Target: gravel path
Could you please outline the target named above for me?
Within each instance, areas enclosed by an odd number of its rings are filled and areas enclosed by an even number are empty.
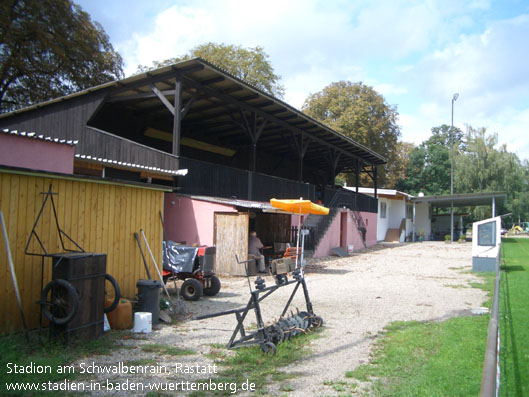
[[[294,391],[288,396],[335,395],[335,391],[324,383],[344,380],[344,373],[368,361],[375,337],[390,322],[398,320],[442,320],[454,316],[469,315],[472,308],[480,307],[486,297],[482,290],[469,287],[469,282],[480,281],[471,272],[471,247],[469,243],[448,245],[443,242],[424,242],[404,245],[381,245],[346,258],[328,258],[308,264],[306,279],[314,311],[325,320],[325,329],[322,337],[313,341],[311,355],[284,370],[294,372],[299,376],[288,381]],[[235,315],[230,315],[197,321],[186,320],[175,325],[164,325],[151,334],[138,336],[124,341],[125,348],[103,357],[93,357],[80,361],[89,362],[96,361],[96,365],[110,365],[122,361],[131,365],[146,359],[168,367],[170,372],[161,374],[116,376],[100,375],[90,380],[121,382],[125,380],[147,382],[166,382],[191,381],[214,376],[209,366],[209,376],[195,372],[213,362],[210,353],[215,350],[210,344],[226,344],[236,324]],[[185,302],[188,317],[243,307],[249,299],[247,279],[235,278],[221,278],[223,285],[220,293],[215,298],[203,298],[197,302]],[[264,320],[268,323],[277,318],[292,289],[284,286],[262,302]],[[198,354],[178,357],[143,352],[140,345],[158,343],[194,349]],[[304,310],[304,295],[299,291],[291,306]],[[270,384],[267,393],[281,394],[279,384]],[[194,372],[185,374],[175,371],[175,363]],[[252,311],[245,322],[245,326],[255,325],[255,318]],[[266,282],[268,286],[273,285],[273,279],[268,276]],[[106,390],[93,395],[113,394]],[[135,394],[128,391],[116,395]]]

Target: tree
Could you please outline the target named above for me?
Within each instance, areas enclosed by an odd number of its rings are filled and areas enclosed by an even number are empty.
[[[411,155],[416,146],[412,143],[399,141],[396,145],[395,150],[395,160],[391,164],[387,164],[386,167],[388,170],[386,178],[386,185],[392,188],[397,186],[398,181],[406,177],[406,171],[408,166],[410,162]]]
[[[88,14],[70,0],[3,0],[0,4],[0,112],[5,112],[65,95],[119,78],[123,76],[121,56],[115,51],[102,27],[96,22],[92,22]]]
[[[498,134],[488,134],[485,128],[476,129],[469,127],[465,140],[466,145],[464,155],[456,158],[455,185],[460,192],[507,192],[507,201],[504,207],[498,206],[498,213],[507,212],[512,212],[515,219],[528,219],[529,213],[529,202],[528,198],[529,188],[529,169],[526,161],[523,165],[516,155],[507,151],[506,145],[498,145]],[[490,207],[473,209],[473,213],[478,220],[490,216]]]
[[[451,149],[451,144],[454,143],[454,155],[457,156],[460,151],[463,150],[462,138],[462,132],[457,127],[453,127],[451,135],[451,127],[447,125],[440,125],[442,126],[432,128],[432,134],[429,139],[425,141],[411,152],[410,158],[406,172],[406,178],[400,180],[397,184],[397,189],[401,190],[414,195],[422,192],[428,195],[437,195],[450,193]]]
[[[522,164],[516,155],[508,152],[505,145],[498,146],[498,139],[497,134],[488,134],[485,128],[476,129],[469,127],[465,136],[457,127],[452,130],[448,125],[432,128],[432,134],[429,139],[424,142],[412,151],[405,178],[400,180],[397,185],[397,189],[416,195],[420,192],[430,195],[449,194],[450,190],[450,154],[451,144],[454,144],[454,193],[507,192],[507,200],[505,204],[497,206],[497,213],[502,214],[512,212],[515,220],[524,220],[529,219],[529,163],[526,161]],[[471,208],[472,218],[476,220],[491,217],[491,206],[481,206]]]
[[[267,55],[262,47],[258,46],[254,48],[244,48],[240,46],[219,44],[209,42],[193,48],[185,55],[164,60],[165,61],[154,61],[152,66],[138,66],[138,72],[143,72],[169,65],[192,58],[199,57],[224,70],[247,83],[265,92],[278,98],[283,98],[284,93],[284,89],[280,82],[281,77],[276,75]]]
[[[400,129],[397,123],[398,114],[396,108],[386,103],[385,99],[371,87],[360,82],[356,83],[342,81],[332,83],[319,92],[308,96],[302,108],[303,112],[335,130],[382,155],[388,159],[388,165],[383,172],[379,173],[380,186],[388,187],[389,171],[397,156],[397,144],[400,133]],[[352,179],[347,182],[352,183]]]

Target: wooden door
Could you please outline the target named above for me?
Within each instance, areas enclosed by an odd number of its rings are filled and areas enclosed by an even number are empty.
[[[215,234],[216,256],[216,272],[220,274],[240,275],[242,276],[246,275],[244,263],[238,265],[235,255],[241,260],[246,260],[248,255],[248,236],[249,218],[248,213],[215,213]]]
[[[347,250],[347,244],[348,238],[347,234],[348,230],[348,214],[347,212],[343,212],[339,215],[341,216],[340,221],[340,245],[343,249]]]

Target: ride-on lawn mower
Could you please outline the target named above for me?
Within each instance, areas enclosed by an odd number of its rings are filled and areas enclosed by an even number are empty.
[[[214,296],[220,291],[221,285],[219,278],[215,274],[215,264],[216,246],[202,246],[198,247],[179,245],[171,241],[163,241],[163,279],[165,283],[171,276],[184,281],[181,287],[181,295],[185,300],[194,301],[198,300],[203,294],[207,296]]]

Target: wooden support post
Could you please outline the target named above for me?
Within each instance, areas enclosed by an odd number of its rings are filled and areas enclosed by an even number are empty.
[[[248,188],[247,199],[250,200],[252,200],[253,194],[253,173],[252,171],[248,171],[248,184],[247,182]]]
[[[360,171],[359,166],[360,168],[360,163],[358,159],[356,159],[355,164],[355,181],[356,193],[358,193],[359,189],[359,179]]]
[[[331,185],[334,186],[335,180],[335,179],[337,172],[338,164],[340,159],[341,153],[335,150],[333,150],[329,148],[328,151],[329,158],[329,162],[331,166]]]
[[[173,130],[172,154],[176,156],[180,156],[181,127],[182,115],[182,82],[178,76],[176,79],[175,88],[174,107]]]
[[[250,138],[251,145],[251,149],[249,152],[250,156],[248,160],[249,161],[248,188],[248,200],[252,200],[253,194],[253,176],[256,171],[257,143],[264,129],[267,124],[267,120],[265,118],[259,127],[257,127],[257,113],[255,112],[252,113],[253,118],[250,123],[244,111],[241,108],[240,112],[241,118],[241,122],[237,122],[232,116],[232,120],[239,124],[243,130],[247,132]]]
[[[298,174],[298,178],[299,182],[302,182],[303,180],[303,156],[301,156],[299,157]]]
[[[298,173],[298,178],[301,183],[303,180],[303,161],[307,151],[310,141],[304,134],[299,134],[299,141],[294,133],[292,133],[292,139],[294,143],[294,146],[298,155],[299,160]]]
[[[377,196],[377,166],[375,165],[373,165],[373,171],[374,189],[374,197],[376,200]]]
[[[251,165],[250,170],[251,172],[255,172],[256,170],[256,143],[254,142],[252,143],[251,158]]]

